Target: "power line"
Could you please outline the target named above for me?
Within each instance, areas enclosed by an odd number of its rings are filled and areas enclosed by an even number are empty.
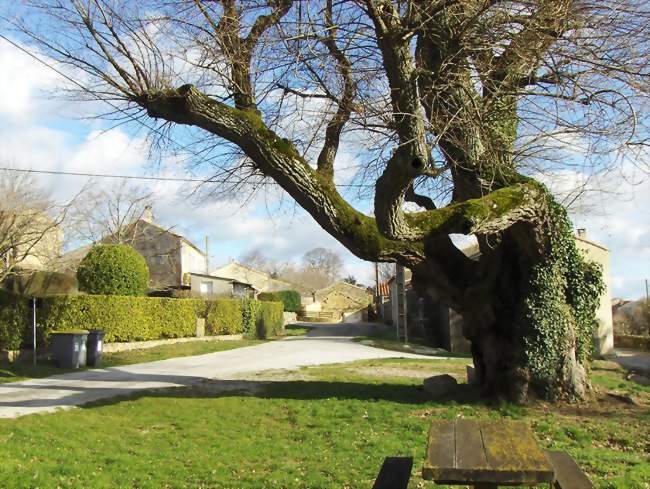
[[[204,179],[176,177],[163,177],[147,176],[127,175],[105,174],[101,174],[77,172],[69,172],[49,170],[17,169],[19,168],[6,168],[0,167],[0,171],[9,171],[27,173],[45,174],[69,176],[95,177],[102,178],[114,178],[140,180],[167,181],[196,182],[201,183],[233,183],[226,180],[215,180],[210,178]],[[256,184],[269,184],[269,182],[256,182]]]
[[[40,170],[5,167],[0,167],[0,171],[7,171],[24,173],[45,174],[67,176],[73,176],[97,178],[112,178],[138,180],[157,181],[174,181],[181,182],[204,183],[229,184],[238,183],[245,183],[243,182],[235,182],[231,180],[215,179],[210,177],[203,179],[198,178],[176,177],[137,176],[136,175],[100,174],[94,173],[55,171],[56,170]],[[255,185],[278,185],[276,182],[262,181],[250,182]],[[340,187],[366,187],[369,185],[359,184],[336,184]]]

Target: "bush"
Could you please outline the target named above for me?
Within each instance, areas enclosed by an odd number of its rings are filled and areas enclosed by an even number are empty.
[[[242,333],[242,304],[240,300],[222,299],[209,301],[207,306],[206,329],[210,334],[218,335],[219,334],[237,334]]]
[[[261,301],[282,302],[284,307],[284,311],[289,312],[299,312],[301,309],[301,297],[298,291],[292,290],[285,290],[276,292],[260,293],[257,298]]]
[[[129,296],[142,295],[148,290],[149,272],[145,259],[132,247],[125,245],[95,245],[82,261],[77,271],[78,284],[82,290],[91,294]]]
[[[28,318],[29,310],[25,302],[22,301],[0,308],[0,350],[18,350],[23,342],[23,339],[28,332],[29,324]]]
[[[71,329],[102,329],[106,331],[105,342],[115,342],[154,340],[164,338],[191,337],[195,335],[197,311],[205,310],[204,301],[163,298],[96,295],[91,296],[54,296],[43,299],[43,314],[46,333],[51,331]]]
[[[257,338],[264,339],[274,335],[283,329],[283,304],[279,302],[260,302],[260,315],[256,326]]]
[[[245,337],[252,338],[257,337],[257,321],[260,316],[261,302],[247,298],[242,300],[241,308],[242,314],[242,333]]]

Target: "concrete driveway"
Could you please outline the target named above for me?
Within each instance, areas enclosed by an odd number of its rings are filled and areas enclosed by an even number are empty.
[[[384,327],[372,324],[338,324],[334,325],[319,325],[306,336],[291,337],[254,346],[196,356],[176,358],[154,362],[65,374],[39,379],[0,385],[0,418],[13,418],[33,413],[46,412],[78,406],[94,401],[127,394],[148,389],[191,385],[207,379],[228,379],[240,374],[279,369],[294,369],[304,366],[328,364],[378,358],[413,358],[432,359],[426,356],[383,350],[363,345],[352,341],[352,337],[366,335],[370,330]]]

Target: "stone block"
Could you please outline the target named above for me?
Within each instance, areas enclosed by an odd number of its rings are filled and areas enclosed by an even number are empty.
[[[475,367],[472,365],[466,365],[467,381],[468,384],[475,384],[477,381]]]
[[[443,374],[427,378],[423,382],[423,387],[424,391],[431,395],[436,396],[444,395],[454,390],[457,386],[457,380],[452,376],[448,374]]]
[[[205,336],[205,318],[197,318],[196,325],[196,337],[200,338]]]

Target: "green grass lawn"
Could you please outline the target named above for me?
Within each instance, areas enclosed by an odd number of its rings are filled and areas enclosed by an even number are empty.
[[[205,354],[259,344],[259,340],[230,340],[226,341],[196,341],[163,345],[151,348],[103,354],[101,367],[110,367],[162,360],[170,358]],[[39,360],[36,367],[32,365],[31,361],[0,365],[0,383],[14,382],[34,378],[39,378],[80,370],[69,370],[57,368],[53,360]]]
[[[650,477],[650,389],[630,383],[615,363],[595,362],[593,379],[598,390],[591,401],[580,405],[551,405],[539,402],[527,407],[509,405],[493,406],[480,402],[468,386],[462,384],[456,394],[430,401],[419,387],[425,376],[443,372],[462,377],[466,359],[444,360],[373,360],[258,376],[253,380],[213,381],[194,387],[163,390],[53,414],[29,416],[13,420],[0,420],[0,486],[8,488],[37,487],[150,488],[169,487],[208,488],[370,488],[385,456],[413,456],[415,460],[411,488],[440,487],[423,481],[418,475],[424,455],[427,429],[431,419],[503,417],[528,420],[542,446],[570,452],[599,488],[646,488]]]

